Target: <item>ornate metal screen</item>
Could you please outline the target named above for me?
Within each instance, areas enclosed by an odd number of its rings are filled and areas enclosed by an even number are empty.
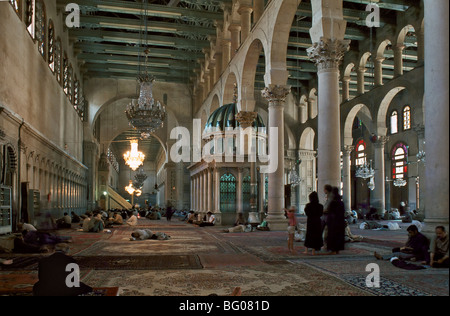
[[[236,212],[236,178],[230,173],[223,175],[220,179],[220,208],[221,212]]]

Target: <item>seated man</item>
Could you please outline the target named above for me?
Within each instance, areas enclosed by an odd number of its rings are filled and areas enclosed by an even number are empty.
[[[190,211],[188,215],[187,222],[187,223],[192,224],[195,220],[195,215],[194,211]]]
[[[64,216],[56,221],[58,229],[71,228],[72,220],[72,218],[68,215],[67,211],[65,214],[64,212]]]
[[[129,219],[126,222],[127,225],[132,226],[136,226],[138,224],[138,220],[137,216],[133,212]]]
[[[198,225],[201,227],[210,226],[214,226],[216,221],[216,219],[215,215],[211,214],[213,213],[209,211],[207,214],[206,218],[207,219]]]
[[[425,264],[429,264],[430,262],[429,246],[430,244],[428,239],[422,234],[418,230],[417,226],[413,225],[407,228],[409,238],[406,243],[405,247],[399,248],[394,248],[391,255],[386,256],[382,256],[376,252],[374,253],[375,257],[379,260],[389,260],[395,257],[401,260],[421,261]]]
[[[76,261],[72,258],[66,255],[69,249],[68,244],[58,244],[55,249],[57,251],[49,257],[40,260],[38,273],[39,281],[33,286],[33,296],[76,296],[88,293],[93,291],[92,288],[80,282],[79,284],[75,284],[75,287],[69,287],[66,281],[68,278],[73,282],[74,280],[68,277],[73,270],[66,271],[69,264],[76,264]]]
[[[81,220],[80,216],[79,216],[72,211],[71,213],[72,217],[72,223],[80,223],[81,221]]]
[[[434,268],[449,268],[449,237],[444,226],[438,226],[435,231],[437,235],[433,239],[431,243],[431,256],[430,254],[431,260],[430,265]]]
[[[115,212],[113,217],[109,219],[108,224],[111,225],[123,225],[124,221],[123,222],[123,217],[121,216],[119,212]]]
[[[89,232],[95,232],[93,233],[103,232],[105,227],[104,223],[102,219],[102,215],[101,213],[97,213],[89,222],[88,228],[89,230]]]

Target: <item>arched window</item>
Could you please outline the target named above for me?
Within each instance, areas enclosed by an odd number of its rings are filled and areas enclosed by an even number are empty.
[[[63,83],[62,82],[62,56],[61,41],[59,36],[55,42],[54,49],[54,59],[55,67],[54,65],[56,78],[59,84]]]
[[[35,0],[26,0],[25,22],[27,29],[27,30],[33,39],[35,38]]]
[[[69,91],[69,61],[67,57],[66,53],[64,53],[63,62],[63,90],[66,95],[68,95]]]
[[[391,115],[390,121],[391,133],[392,134],[397,134],[398,132],[398,113],[397,111],[393,111]]]
[[[367,156],[366,155],[366,143],[363,141],[365,140],[360,140],[357,145],[356,148],[356,152],[355,165],[357,166],[361,166],[365,164]]]
[[[220,212],[236,212],[236,178],[230,173],[228,173],[223,175],[220,179]]]
[[[19,16],[20,18],[21,6],[21,1],[19,0],[9,0],[10,4],[11,4],[15,11]]]
[[[74,81],[73,98],[73,104],[76,111],[78,112],[79,98],[79,89],[80,89],[79,85],[79,81],[78,81],[76,76],[75,75]]]
[[[404,107],[403,112],[403,129],[406,130],[410,130],[411,128],[411,107],[407,105],[407,106]]]
[[[35,11],[35,39],[37,40],[38,44],[38,50],[41,55],[45,58],[45,53],[46,37],[45,39],[46,31],[46,21],[45,6],[42,0],[38,0],[37,2],[36,0]]]
[[[69,100],[72,104],[73,98],[73,70],[72,65],[69,65],[68,74],[68,90],[67,94],[69,98]]]
[[[392,153],[392,161],[393,165],[392,170],[392,178],[393,180],[398,179],[406,179],[407,177],[408,167],[408,163],[407,159],[408,155],[408,151],[407,146],[402,143],[399,143],[393,148]]]
[[[53,23],[50,19],[49,23],[48,32],[48,64],[53,74],[55,71],[55,32]]]

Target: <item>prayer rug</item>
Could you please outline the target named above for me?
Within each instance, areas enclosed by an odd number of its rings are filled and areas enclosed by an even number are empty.
[[[75,259],[80,267],[80,269],[109,270],[171,270],[178,269],[182,270],[189,269],[202,269],[203,267],[198,256],[194,255],[155,255],[151,256],[104,256],[100,257],[96,256],[86,257],[76,257]]]

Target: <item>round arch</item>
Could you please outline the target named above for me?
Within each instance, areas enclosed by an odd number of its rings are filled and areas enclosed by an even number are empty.
[[[349,146],[353,145],[353,124],[355,119],[361,111],[364,117],[362,120],[366,127],[370,132],[374,128],[369,124],[372,120],[372,116],[368,107],[364,104],[357,104],[350,110],[345,119],[344,126],[344,131],[343,135],[344,139],[344,146]]]
[[[254,93],[255,87],[255,79],[257,68],[261,54],[264,50],[263,44],[260,39],[255,39],[249,47],[245,59],[243,66],[242,73],[242,93],[242,104],[243,110],[248,111],[254,111],[255,107]]]
[[[405,87],[395,87],[388,92],[381,102],[380,107],[379,105],[378,112],[376,117],[377,127],[377,131],[379,136],[386,136],[388,130],[386,122],[387,118],[387,113],[390,105],[394,98],[402,91],[406,89]]]
[[[314,150],[315,144],[315,138],[316,134],[313,128],[309,127],[307,127],[302,133],[300,138],[299,147],[300,150]]]

